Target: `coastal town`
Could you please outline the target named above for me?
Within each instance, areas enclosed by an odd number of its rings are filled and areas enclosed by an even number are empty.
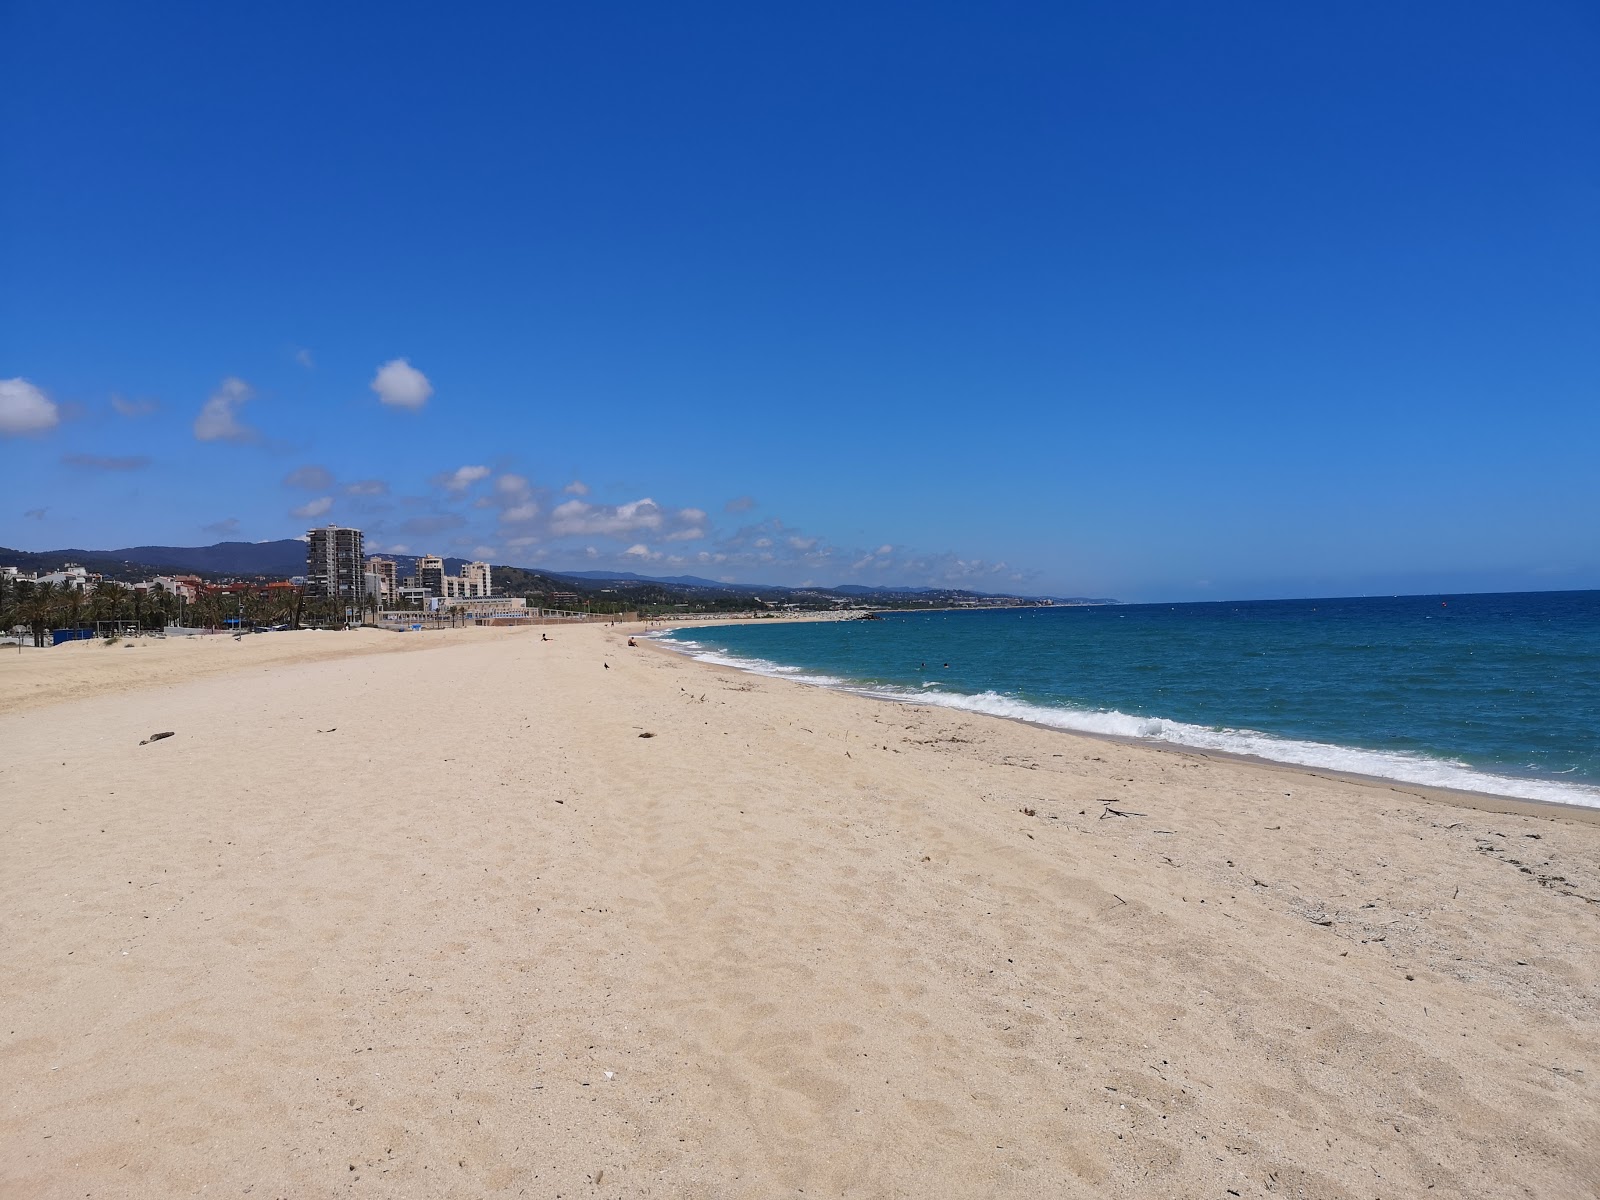
[[[163,570],[130,560],[85,563],[66,560],[34,569],[7,559],[48,558],[0,550],[0,628],[8,642],[43,647],[76,640],[206,632],[266,632],[303,628],[348,628],[362,625],[406,631],[449,625],[501,625],[741,612],[753,614],[824,612],[865,615],[883,609],[1052,607],[1053,598],[987,595],[954,589],[749,587],[705,581],[578,577],[441,556],[367,554],[363,529],[328,524],[307,530],[303,538],[304,569],[294,574],[168,568]]]

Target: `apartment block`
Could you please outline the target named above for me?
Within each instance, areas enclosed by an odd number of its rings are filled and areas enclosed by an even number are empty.
[[[306,591],[308,596],[342,599],[352,605],[360,605],[365,589],[365,565],[363,551],[363,534],[361,530],[330,525],[307,530],[307,551]]]

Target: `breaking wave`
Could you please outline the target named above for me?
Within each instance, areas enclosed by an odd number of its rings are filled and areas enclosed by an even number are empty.
[[[991,690],[972,694],[949,691],[936,682],[914,689],[862,683],[712,648],[694,640],[656,635],[663,644],[704,662],[879,699],[934,706],[1016,720],[1067,731],[1162,743],[1425,786],[1600,809],[1600,788],[1487,773],[1456,761],[1400,752],[1390,752],[1286,738],[1247,729],[1215,728],[1155,717],[1032,703]]]

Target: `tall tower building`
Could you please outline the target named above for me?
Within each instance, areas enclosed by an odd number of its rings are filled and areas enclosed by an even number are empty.
[[[397,565],[394,560],[375,556],[367,559],[366,572],[376,576],[379,582],[380,596],[383,600],[394,596],[398,586]]]
[[[475,561],[463,566],[461,574],[465,585],[465,594],[470,597],[488,597],[492,595],[491,568],[487,562]]]
[[[423,555],[417,560],[416,573],[416,583],[427,590],[430,596],[441,597],[445,595],[444,572],[444,563],[442,558],[432,555]]]
[[[363,534],[361,530],[330,525],[309,530],[307,536],[307,592],[309,596],[342,599],[353,605],[360,605],[364,592]]]

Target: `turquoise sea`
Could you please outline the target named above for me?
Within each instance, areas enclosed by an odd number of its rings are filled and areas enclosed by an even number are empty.
[[[1157,605],[1130,605],[883,614],[881,620],[810,623],[776,621],[670,632],[663,639],[689,654],[749,670],[882,697],[1018,718],[1065,729],[1126,736],[1418,783],[1600,808],[1600,591]]]

